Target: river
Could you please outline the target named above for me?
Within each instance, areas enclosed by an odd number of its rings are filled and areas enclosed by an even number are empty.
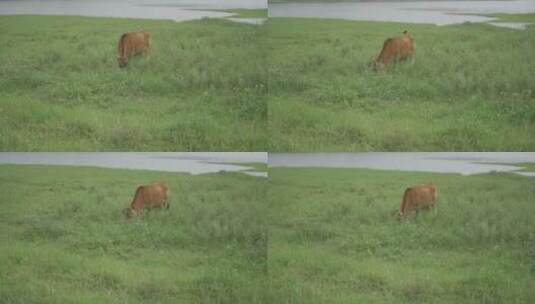
[[[488,173],[493,171],[502,172],[513,172],[528,176],[535,176],[535,172],[519,171],[523,169],[518,163],[535,163],[535,153],[483,152],[464,152],[404,153],[391,152],[393,153],[279,153],[270,153],[268,159],[269,167],[323,167],[346,168],[363,168],[385,170],[411,171],[445,173],[455,173],[465,175]]]
[[[509,1],[504,1],[374,1],[332,2],[320,3],[316,2],[282,3],[269,3],[269,17],[295,17],[318,18],[328,18],[356,20],[401,22],[406,23],[426,23],[440,25],[456,24],[466,22],[487,22],[494,25],[516,28],[524,28],[527,23],[517,22],[492,22],[496,19],[477,15],[499,13],[535,13],[535,0],[519,0]]]
[[[145,170],[188,173],[193,174],[200,174],[213,173],[222,171],[235,172],[242,172],[254,176],[267,177],[267,172],[255,171],[253,167],[247,166],[246,163],[267,163],[267,153],[261,152],[223,152],[219,153],[215,152],[199,153],[168,153],[164,152],[158,153],[139,153],[135,152],[131,153],[99,153],[95,152],[85,153],[65,153],[61,152],[57,153],[16,153],[6,152],[0,154],[0,164],[17,164],[87,166],[113,168]]]
[[[205,17],[218,18],[232,17],[232,14],[221,12],[210,11],[210,10],[231,9],[267,9],[267,0],[153,0],[74,0],[65,1],[57,0],[43,0],[39,1],[25,0],[0,0],[0,14],[7,15],[27,14],[50,15],[70,15],[100,17],[112,17],[158,19],[181,21],[200,19]],[[230,19],[236,21],[250,21],[254,24],[255,18],[243,19]]]

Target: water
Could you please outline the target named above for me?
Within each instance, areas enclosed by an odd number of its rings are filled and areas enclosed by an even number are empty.
[[[515,1],[413,1],[381,2],[321,3],[269,3],[269,17],[294,17],[327,18],[376,21],[387,21],[409,23],[427,23],[439,25],[444,25],[468,22],[490,22],[496,19],[482,16],[475,16],[469,14],[516,13],[524,13],[535,12],[535,0],[519,0]],[[504,26],[515,28],[521,28],[526,24],[492,22],[493,25]]]
[[[488,173],[493,171],[504,172],[513,172],[528,176],[535,176],[535,172],[514,172],[523,169],[518,163],[535,163],[535,153],[481,153],[469,152],[465,153],[457,152],[440,152],[438,153],[319,153],[269,154],[268,163],[270,167],[324,167],[347,168],[363,168],[385,170],[416,171],[422,172],[453,173],[465,175]]]
[[[238,165],[241,163],[267,163],[267,153],[260,152],[256,153],[242,152],[226,152],[222,153],[0,153],[0,164],[28,164],[51,165],[88,166],[111,168],[131,169],[187,173],[194,174],[200,174],[213,173],[221,171],[238,172],[242,172],[254,176],[267,177],[267,172],[254,171],[254,168],[244,165]]]
[[[230,20],[235,22],[244,23],[250,24],[259,25],[264,24],[267,19],[268,18],[232,18],[230,17],[225,19]]]
[[[520,30],[524,30],[529,24],[530,23],[516,22],[489,22],[487,23],[496,26],[503,27]]]
[[[238,8],[253,9],[267,9],[267,0],[151,0],[93,0],[89,1],[85,0],[71,0],[67,1],[55,0],[50,0],[36,1],[26,0],[8,1],[0,0],[0,14],[10,15],[19,14],[60,15],[71,15],[101,17],[118,17],[133,18],[162,19],[180,21],[199,19],[205,17],[219,18],[232,17],[229,13],[209,11],[211,9],[234,9]]]

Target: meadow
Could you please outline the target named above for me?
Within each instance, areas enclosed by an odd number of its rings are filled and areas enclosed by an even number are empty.
[[[266,9],[226,9],[224,10],[210,10],[213,11],[218,11],[235,14],[231,17],[235,18],[267,18],[268,10]]]
[[[535,26],[531,25],[525,30],[516,30],[484,24],[468,23],[447,26],[300,18],[270,18],[266,25],[269,60],[269,115],[270,151],[505,151],[532,151],[535,147],[535,58],[532,51],[535,47]],[[403,62],[380,72],[374,71],[371,64],[386,38],[399,35],[404,30],[410,31],[415,38],[415,63]],[[535,22],[535,14],[511,15],[493,15],[504,21]]]
[[[535,235],[533,225],[535,211],[533,179],[510,173],[495,173],[467,176],[452,174],[423,173],[358,169],[310,168],[269,168],[269,231],[268,254],[269,284],[277,303],[501,303],[533,303],[535,299]],[[434,182],[439,190],[437,206],[434,210],[413,213],[401,220],[396,216],[404,190],[410,185]]]
[[[264,31],[262,27],[219,19],[206,19],[184,22],[114,18],[97,18],[70,16],[0,16],[0,117],[0,150],[9,151],[263,151],[267,148],[267,74],[263,51],[258,45]],[[119,69],[117,62],[117,42],[122,33],[143,28],[151,33],[151,55],[132,59],[127,69]],[[255,10],[234,12],[244,16],[262,14]]]
[[[223,173],[199,175],[85,167],[1,165],[0,170],[0,189],[2,193],[0,220],[0,303],[217,303],[263,303],[265,295],[267,233],[265,196],[267,191],[267,179],[248,176],[242,173]],[[136,218],[127,218],[123,212],[132,200],[136,186],[162,180],[167,181],[171,192],[169,210],[151,210]]]

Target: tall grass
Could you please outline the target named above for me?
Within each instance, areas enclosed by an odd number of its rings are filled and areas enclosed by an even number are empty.
[[[444,26],[317,19],[271,18],[267,25],[268,38],[270,49],[270,77],[269,98],[271,151],[406,150],[493,150],[522,151],[534,149],[535,143],[532,131],[535,127],[535,95],[534,82],[535,57],[530,54],[535,45],[535,28],[531,26],[523,31],[500,28],[484,24],[467,24]],[[381,72],[375,72],[370,63],[380,50],[385,39],[399,34],[405,29],[411,31],[416,41],[416,64],[402,63]],[[521,15],[532,20],[534,15]]]
[[[263,53],[257,43],[263,34],[261,27],[221,20],[206,19],[188,22],[181,22],[128,19],[45,16],[0,16],[2,48],[0,52],[0,150],[46,151],[57,150],[160,150],[203,150],[262,150],[267,146],[266,127],[266,70]],[[151,32],[152,49],[149,57],[132,59],[127,69],[119,69],[116,60],[118,39],[122,33],[141,28]]]
[[[2,165],[0,172],[0,188],[3,194],[0,217],[0,303],[260,303],[265,295],[263,289],[266,271],[266,229],[265,208],[266,180],[239,173],[222,173],[196,176],[160,172],[52,166],[24,166]],[[137,186],[158,180],[167,180],[171,191],[170,210],[153,210],[138,218],[127,219],[122,211],[129,205]]]
[[[531,303],[535,298],[533,288],[535,281],[535,237],[533,223],[535,189],[532,179],[512,174],[489,174],[469,176],[356,169],[342,169],[270,168],[269,204],[270,208],[269,273],[274,299],[285,299],[277,303]],[[407,186],[424,182],[435,182],[439,192],[437,207],[434,211],[415,214],[399,221],[395,215],[399,207],[403,192]]]

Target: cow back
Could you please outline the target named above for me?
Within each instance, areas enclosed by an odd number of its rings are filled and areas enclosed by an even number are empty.
[[[401,215],[413,209],[435,205],[438,195],[436,187],[434,184],[425,184],[411,187],[406,189],[403,198],[400,209],[400,213]]]

